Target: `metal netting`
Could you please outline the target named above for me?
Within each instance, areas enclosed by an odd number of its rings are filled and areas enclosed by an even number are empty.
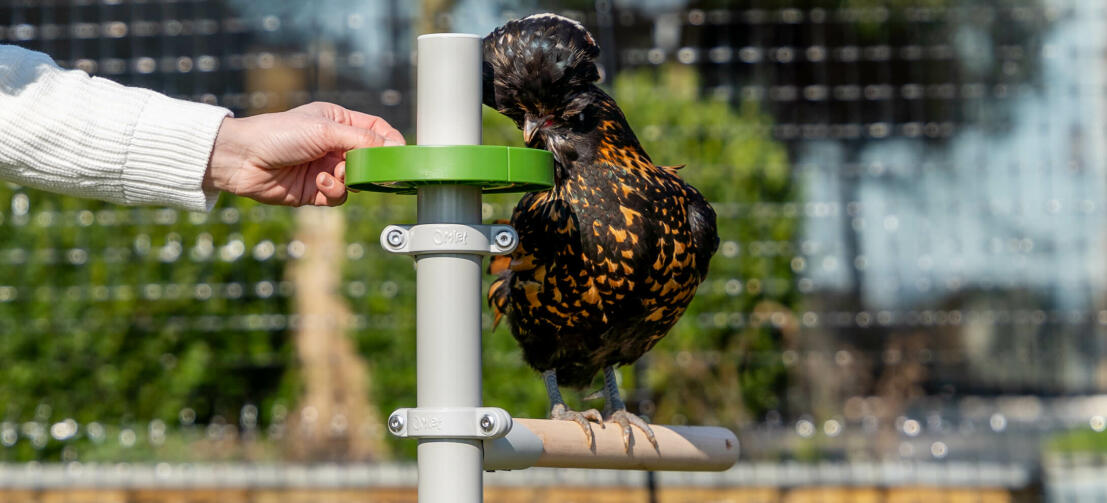
[[[484,33],[509,18],[549,9],[581,20],[598,37],[606,83],[657,163],[689,165],[680,173],[708,194],[719,214],[722,246],[692,308],[673,334],[623,377],[631,407],[660,423],[719,423],[737,429],[752,459],[979,460],[1038,462],[1044,456],[1092,449],[1107,424],[1101,395],[1107,388],[1104,218],[1107,214],[1104,137],[1107,7],[1094,0],[943,1],[939,0],[480,2],[254,2],[227,0],[8,1],[0,5],[0,41],[46,52],[64,65],[125,83],[230,108],[241,117],[323,100],[382,116],[406,132],[413,124],[412,48],[415,34],[434,29]],[[342,293],[351,310],[342,321],[364,359],[378,416],[352,433],[349,418],[300,406],[302,370],[293,335],[304,324],[328,322],[298,313],[288,269],[306,252],[294,212],[225,197],[212,214],[191,214],[156,208],[122,208],[6,186],[0,197],[0,460],[231,459],[271,459],[289,456],[282,443],[316,420],[335,438],[380,438],[383,414],[414,401],[413,276],[407,261],[380,253],[375,235],[384,225],[413,219],[413,202],[358,194],[344,208]],[[503,328],[486,337],[486,401],[520,415],[545,414],[542,390]],[[518,144],[519,132],[486,109],[486,142]],[[514,199],[487,197],[485,218],[506,218]]]

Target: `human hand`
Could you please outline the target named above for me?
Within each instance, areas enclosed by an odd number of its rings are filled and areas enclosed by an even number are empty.
[[[224,119],[216,138],[204,183],[205,189],[218,189],[269,204],[296,206],[306,205],[331,206],[342,204],[346,199],[345,176],[345,154],[348,150],[365,147],[403,145],[403,136],[381,118],[346,109],[332,103],[316,102],[282,112],[259,115],[240,119],[230,118]]]

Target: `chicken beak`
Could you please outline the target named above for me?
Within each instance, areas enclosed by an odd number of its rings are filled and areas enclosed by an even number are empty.
[[[525,144],[531,144],[532,140],[538,131],[539,127],[539,120],[529,116],[527,116],[524,121],[523,129],[524,141]]]

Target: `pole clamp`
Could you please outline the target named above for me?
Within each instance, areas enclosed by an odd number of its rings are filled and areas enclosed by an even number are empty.
[[[393,435],[402,438],[434,438],[491,440],[503,437],[512,429],[512,418],[504,409],[492,407],[448,407],[444,408],[402,408],[392,412],[386,425]]]
[[[467,253],[481,255],[503,255],[512,252],[518,244],[518,235],[510,225],[428,224],[417,225],[389,225],[382,232],[380,238],[381,246],[388,252],[407,255],[415,255],[457,253]]]

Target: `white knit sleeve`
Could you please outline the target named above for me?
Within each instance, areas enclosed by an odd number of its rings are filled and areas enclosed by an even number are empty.
[[[211,210],[219,191],[203,191],[202,183],[216,135],[223,120],[231,114],[225,108],[173,99],[146,89],[126,87],[105,79],[93,78],[79,70],[62,70],[47,55],[14,46],[0,45],[0,179],[48,191],[130,205],[166,205],[193,211]]]

